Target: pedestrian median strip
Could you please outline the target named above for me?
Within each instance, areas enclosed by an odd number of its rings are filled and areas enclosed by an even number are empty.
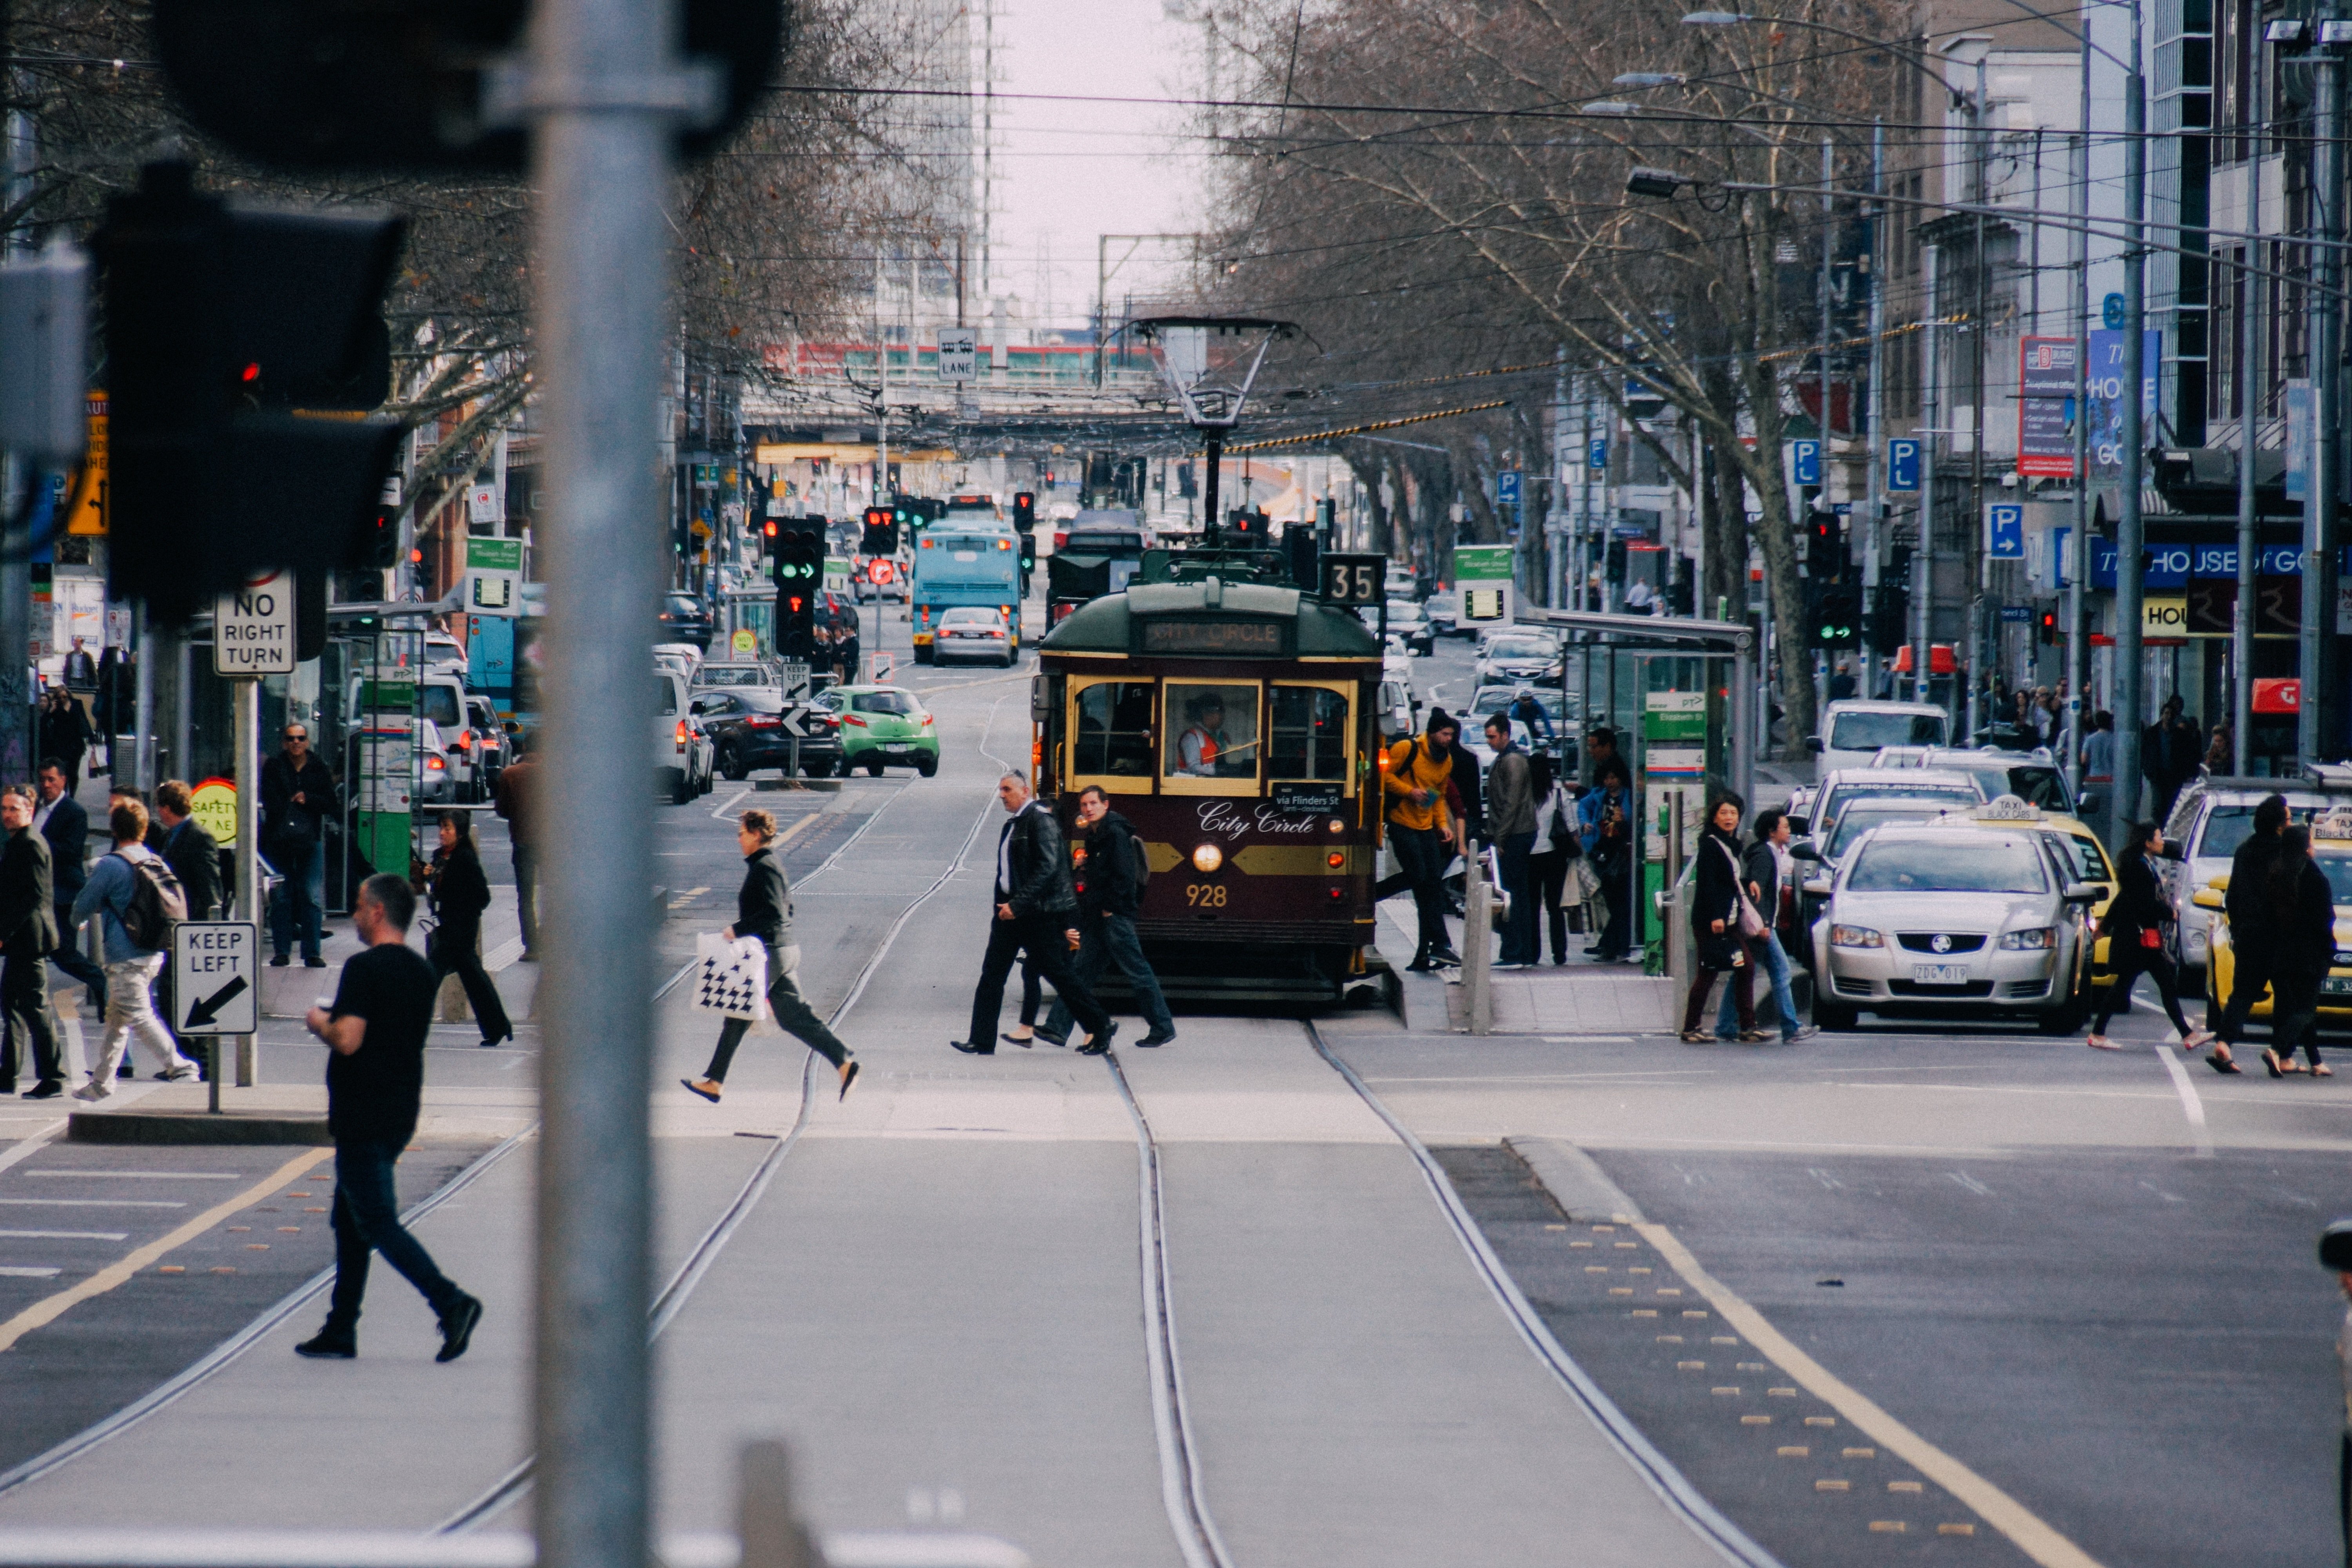
[[[248,1188],[186,1221],[157,1239],[141,1247],[68,1289],[46,1298],[0,1323],[0,1352],[14,1347],[25,1335],[53,1321],[78,1304],[115,1289],[146,1268],[248,1206],[284,1189],[316,1167],[321,1157],[317,1148],[310,1148]],[[87,1172],[35,1173],[29,1174],[93,1175]]]

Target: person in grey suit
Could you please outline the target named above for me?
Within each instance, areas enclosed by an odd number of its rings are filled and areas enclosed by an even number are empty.
[[[87,810],[74,798],[66,765],[56,758],[44,758],[37,773],[38,791],[30,825],[47,843],[51,860],[54,910],[59,935],[49,959],[58,969],[88,987],[92,1018],[103,1016],[107,984],[102,969],[79,950],[74,940],[70,910],[87,879],[86,855],[89,829]]]
[[[0,793],[0,828],[7,836],[0,844],[0,1008],[5,1014],[5,1043],[0,1046],[0,1087],[13,1094],[27,1051],[36,1081],[25,1098],[49,1099],[63,1093],[63,1069],[47,1005],[43,961],[58,942],[48,845],[31,826],[35,798],[29,787],[17,784]]]

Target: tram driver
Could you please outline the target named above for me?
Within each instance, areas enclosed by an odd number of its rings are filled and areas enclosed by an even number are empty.
[[[1185,703],[1186,728],[1179,741],[1179,772],[1199,777],[1218,777],[1218,760],[1230,757],[1231,750],[1224,732],[1225,712],[1223,698],[1213,690],[1200,693]]]

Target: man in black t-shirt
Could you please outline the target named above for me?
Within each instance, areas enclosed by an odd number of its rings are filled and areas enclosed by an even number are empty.
[[[336,1241],[336,1277],[326,1322],[316,1337],[295,1347],[305,1357],[347,1360],[356,1355],[356,1328],[373,1249],[424,1294],[438,1318],[444,1344],[435,1359],[446,1363],[464,1353],[482,1310],[481,1303],[450,1281],[400,1222],[394,1169],[418,1121],[425,1046],[438,980],[430,963],[404,942],[415,909],[415,896],[402,878],[378,874],[362,884],[352,920],[367,948],[346,963],[332,1006],[311,1008],[305,1025],[328,1046],[329,1129],[335,1141],[336,1181],[331,1223]]]

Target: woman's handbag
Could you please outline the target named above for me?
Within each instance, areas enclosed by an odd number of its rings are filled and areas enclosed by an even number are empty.
[[[1734,934],[1727,932],[1701,932],[1696,934],[1696,950],[1701,968],[1711,973],[1731,971],[1746,966],[1747,956],[1744,947]]]
[[[700,970],[696,1005],[730,1018],[757,1019],[765,1014],[766,949],[757,937],[724,938],[715,933],[704,932],[697,934],[697,952]]]
[[[1732,857],[1729,849],[1719,840],[1715,840],[1716,847],[1733,863],[1737,905],[1737,926],[1740,934],[1750,939],[1762,936],[1769,928],[1738,882],[1739,868],[1737,859]]]

